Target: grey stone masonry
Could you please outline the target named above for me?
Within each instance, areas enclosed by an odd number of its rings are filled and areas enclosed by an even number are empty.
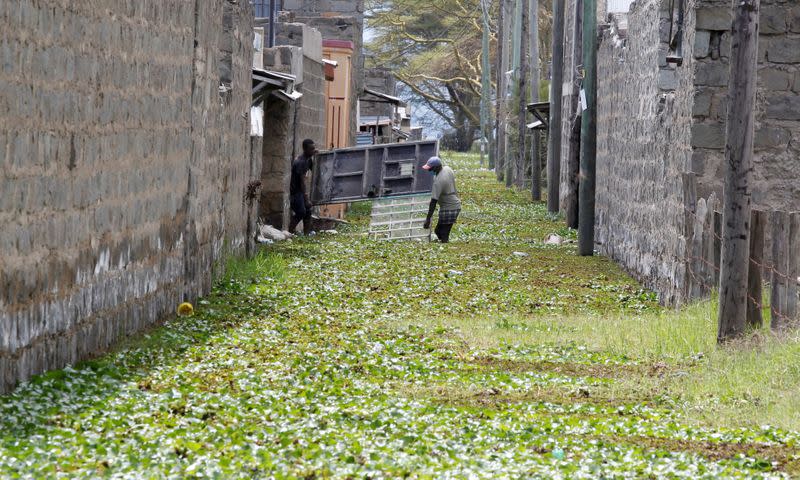
[[[390,95],[396,96],[397,85],[397,81],[395,77],[388,69],[382,68],[371,68],[366,71],[365,76],[365,88]],[[371,116],[394,117],[395,108],[393,104],[361,101],[361,116]]]
[[[165,2],[161,0],[78,2],[18,0],[0,2],[0,222],[0,385],[2,393],[35,374],[74,363],[112,346],[117,340],[165,319],[183,299],[191,301],[210,290],[214,268],[228,252],[240,250],[245,242],[247,211],[241,199],[251,178],[249,118],[252,48],[252,13],[247,2],[231,0],[204,0],[200,2]]]
[[[302,153],[302,141],[308,137],[320,145],[324,144],[325,126],[324,68],[322,63],[307,56],[299,46],[282,46],[266,49],[264,53],[264,64],[266,68],[296,75],[302,82],[295,85],[295,89],[303,95],[294,103],[274,95],[268,98],[265,105],[265,128],[262,151],[262,161],[261,178],[262,186],[259,209],[259,217],[265,222],[281,229],[288,228],[291,213],[290,206],[289,187],[292,159]],[[296,44],[303,39],[295,37]],[[321,40],[317,36],[317,41],[321,44]]]
[[[684,298],[683,286],[685,271],[683,259],[685,250],[682,173],[691,161],[690,130],[693,99],[691,49],[685,49],[683,66],[675,68],[660,60],[666,53],[667,36],[662,27],[669,14],[663,7],[669,3],[661,0],[637,1],[628,16],[627,40],[622,42],[608,30],[603,37],[598,54],[598,102],[596,215],[596,244],[601,253],[614,259],[648,287],[658,292],[661,302],[668,304],[680,303]],[[683,45],[694,45],[693,29],[687,28]],[[694,19],[687,18],[690,27]]]
[[[628,29],[623,36],[615,23],[605,30],[598,54],[598,110],[596,232],[597,249],[618,262],[657,293],[665,304],[680,304],[694,294],[689,287],[687,240],[691,228],[684,212],[695,198],[723,198],[722,184],[726,138],[727,102],[730,68],[732,8],[729,0],[690,0],[687,4],[682,65],[678,66],[666,62],[671,18],[666,0],[643,0],[635,2],[627,18]],[[800,19],[800,5],[790,0],[762,0],[755,134],[755,153],[752,191],[753,207],[768,211],[800,209]],[[692,189],[684,191],[683,176]]]
[[[800,136],[800,87],[796,84],[800,76],[800,32],[800,6],[794,0],[762,0],[760,18],[758,85],[757,93],[753,198],[755,207],[767,210],[800,210],[800,145],[797,140]],[[731,7],[730,2],[715,0],[698,0],[696,5],[697,19],[696,37],[708,35],[710,47],[706,49],[696,41],[694,55],[697,59],[695,74],[695,105],[692,132],[692,146],[703,150],[704,162],[697,165],[698,195],[706,199],[713,191],[722,199],[722,165],[724,158],[725,131],[730,45],[730,20],[730,15]]]
[[[354,146],[356,133],[358,129],[357,121],[358,105],[358,99],[364,88],[364,64],[363,45],[365,10],[364,0],[284,0],[283,9],[287,12],[282,12],[281,21],[289,23],[294,22],[303,23],[320,31],[323,40],[341,40],[353,42],[354,48],[352,60],[351,90],[353,94],[350,100],[350,133],[349,144]]]

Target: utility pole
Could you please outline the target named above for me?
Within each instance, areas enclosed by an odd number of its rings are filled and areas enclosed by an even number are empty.
[[[570,228],[577,229],[579,225],[578,211],[579,194],[580,148],[581,126],[582,119],[579,113],[579,97],[582,81],[583,61],[582,38],[583,0],[576,0],[573,36],[573,48],[572,57],[575,64],[573,70],[570,74],[573,80],[569,111],[571,128],[567,150],[567,190],[565,197],[565,215],[566,225]]]
[[[506,72],[508,69],[509,53],[508,42],[510,35],[509,21],[511,0],[500,0],[500,10],[498,44],[498,55],[497,84],[498,88],[497,97],[497,131],[496,135],[497,149],[497,153],[495,161],[495,169],[498,181],[503,181],[505,177],[506,149],[506,121],[507,89]]]
[[[583,35],[582,39],[583,61],[585,72],[583,87],[586,103],[581,119],[581,144],[579,202],[578,254],[582,256],[593,256],[595,225],[594,221],[595,209],[595,178],[596,156],[596,123],[597,103],[596,99],[597,87],[597,65],[596,61],[597,43],[596,0],[583,0]]]
[[[547,204],[549,213],[559,213],[560,158],[561,154],[561,129],[562,117],[561,113],[563,82],[563,64],[564,57],[563,53],[564,35],[564,0],[553,0],[553,17],[552,50],[553,54],[552,67],[552,75],[550,89],[550,116],[547,170],[548,192]]]
[[[485,166],[483,165],[484,151],[487,150],[489,139],[491,136],[490,117],[491,87],[490,76],[491,74],[489,56],[490,52],[489,43],[490,32],[489,15],[489,0],[481,0],[481,4],[483,20],[482,51],[482,81],[481,102],[480,106],[482,139],[481,146],[481,167]],[[489,147],[489,166],[493,168],[493,155]]]
[[[754,115],[756,84],[760,0],[737,0],[734,7],[728,100],[727,135],[725,154],[725,168],[719,298],[718,339],[720,343],[744,333],[747,320],[748,273],[750,258],[751,183],[754,127]]]
[[[530,45],[531,49],[530,57],[531,73],[531,103],[539,102],[540,75],[539,48],[539,38],[538,15],[539,0],[529,0]],[[538,131],[531,131],[531,192],[533,201],[541,201],[541,165],[539,157],[539,144]]]
[[[523,0],[514,0],[513,30],[512,39],[512,84],[509,90],[512,94],[512,99],[514,94],[519,95],[521,94],[519,87],[521,56],[522,32],[522,4]],[[506,187],[510,187],[515,183],[519,166],[518,163],[520,143],[521,139],[517,139],[517,144],[508,149],[506,164],[505,183]],[[509,117],[511,112],[508,112]]]
[[[518,80],[518,143],[515,178],[515,184],[519,187],[524,186],[524,175],[527,153],[525,140],[527,128],[527,100],[528,96],[527,79],[529,72],[527,53],[528,35],[528,0],[518,0],[520,5],[521,15],[519,19],[521,24],[520,35],[520,58]]]

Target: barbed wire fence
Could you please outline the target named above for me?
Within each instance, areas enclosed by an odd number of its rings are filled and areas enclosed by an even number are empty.
[[[753,209],[750,224],[750,250],[748,274],[747,322],[750,327],[761,327],[764,322],[764,312],[769,311],[770,328],[776,332],[800,328],[800,318],[798,293],[800,289],[800,212],[768,211]],[[686,234],[686,279],[684,296],[691,301],[706,298],[719,288],[722,239],[722,201],[713,193],[706,199],[696,197],[696,179],[693,173],[684,174],[684,202]]]

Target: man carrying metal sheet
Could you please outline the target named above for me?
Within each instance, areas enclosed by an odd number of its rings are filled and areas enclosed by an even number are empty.
[[[461,208],[461,204],[455,184],[455,173],[449,166],[445,166],[439,157],[431,157],[423,167],[423,169],[430,171],[435,175],[432,189],[430,207],[423,227],[429,230],[432,217],[438,202],[439,206],[439,218],[434,232],[441,243],[448,243],[451,230],[459,215]]]
[[[298,223],[303,222],[304,235],[308,235],[312,233],[312,204],[307,193],[305,179],[307,172],[311,170],[313,166],[313,159],[317,152],[314,141],[310,139],[305,139],[302,145],[303,153],[294,160],[291,165],[290,194],[290,202],[292,213],[292,217],[289,228],[289,232],[294,233]]]

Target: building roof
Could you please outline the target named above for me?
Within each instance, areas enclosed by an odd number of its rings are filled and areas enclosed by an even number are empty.
[[[303,94],[294,90],[294,83],[296,79],[294,75],[257,68],[252,68],[252,105],[257,105],[261,103],[270,95],[275,94],[282,98],[292,101],[297,100]]]
[[[549,128],[548,123],[549,118],[550,106],[549,102],[539,102],[535,103],[531,103],[527,105],[527,110],[534,115],[541,124],[538,128],[542,128],[544,129]],[[529,127],[530,128],[536,128],[534,127]]]
[[[388,125],[392,124],[392,120],[390,116],[371,116],[360,116],[360,126],[369,126],[380,125],[378,126]]]
[[[396,105],[405,105],[405,102],[401,99],[397,97],[373,90],[369,89],[364,89],[365,94],[376,98],[377,99],[364,98],[362,95],[361,100],[367,102],[384,103],[388,103]]]
[[[323,41],[323,47],[336,48],[340,48],[353,50],[355,48],[353,42],[348,40],[339,40],[327,39]]]

